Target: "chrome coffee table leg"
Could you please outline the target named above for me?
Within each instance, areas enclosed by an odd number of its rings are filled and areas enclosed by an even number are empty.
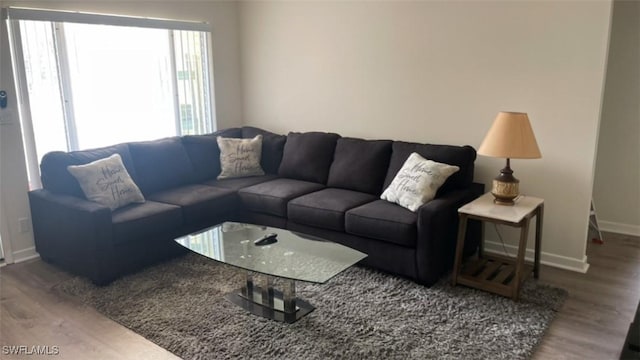
[[[273,287],[273,280],[271,276],[265,276],[265,280],[262,289],[262,305],[267,308],[274,308],[274,301],[275,291]]]
[[[296,304],[295,285],[295,281],[290,279],[286,281],[285,287],[283,291],[283,311],[288,314],[296,312]]]
[[[247,271],[245,274],[245,282],[246,282],[245,286],[242,290],[242,294],[247,298],[252,298],[253,296],[254,289],[253,288],[253,278],[251,273]]]
[[[295,289],[295,281],[290,279],[284,279],[284,290],[274,289],[274,277],[265,275],[264,285],[259,286],[254,283],[254,277],[251,272],[247,272],[245,276],[246,283],[241,289],[234,293],[227,294],[226,298],[230,301],[255,315],[282,322],[291,323],[295,322],[315,309],[311,304],[304,300],[296,298]]]

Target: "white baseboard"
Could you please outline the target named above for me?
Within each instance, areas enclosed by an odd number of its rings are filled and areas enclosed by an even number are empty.
[[[39,254],[36,252],[35,247],[32,247],[24,249],[13,252],[13,261],[14,263],[18,263],[37,258],[39,257]]]
[[[601,231],[611,232],[616,233],[635,236],[640,236],[640,225],[635,225],[599,220],[598,222]]]
[[[589,267],[587,260],[587,256],[584,256],[583,259],[577,259],[554,254],[543,252],[541,252],[540,263],[546,265],[563,269],[582,273],[586,273]],[[505,244],[504,248],[502,243],[490,241],[485,241],[484,246],[486,252],[501,255],[506,255],[514,258],[518,250],[516,246]],[[525,255],[525,259],[532,262],[534,258],[534,249],[527,249]],[[505,247],[508,253],[509,254],[505,254]]]

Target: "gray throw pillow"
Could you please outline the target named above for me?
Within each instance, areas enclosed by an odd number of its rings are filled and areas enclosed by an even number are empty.
[[[262,135],[258,135],[251,139],[242,139],[218,137],[217,141],[220,151],[220,158],[221,172],[217,177],[218,180],[228,178],[254,176],[259,176],[265,174],[260,164],[262,148]]]
[[[449,177],[460,169],[459,167],[441,163],[426,159],[414,152],[409,157],[386,190],[381,194],[381,199],[393,202],[414,212],[421,206],[434,198],[438,189]]]
[[[75,177],[79,184],[87,199],[101,204],[108,207],[113,210],[132,203],[143,203],[145,200],[140,190],[130,176],[125,167],[119,154],[114,154],[106,158],[97,160],[87,164],[70,166],[67,167],[68,171]]]

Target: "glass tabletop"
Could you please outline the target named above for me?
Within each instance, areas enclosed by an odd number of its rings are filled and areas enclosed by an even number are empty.
[[[319,283],[323,283],[366,257],[366,254],[342,245],[315,237],[282,229],[243,223],[226,222],[193,234],[176,239],[177,243],[197,253],[217,261],[251,271],[291,279]],[[272,233],[276,234],[277,242],[272,244],[259,246],[254,244],[255,240]]]

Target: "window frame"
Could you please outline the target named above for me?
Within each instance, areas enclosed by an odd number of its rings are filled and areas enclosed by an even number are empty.
[[[154,18],[53,10],[14,7],[2,8],[1,19],[6,20],[16,84],[18,101],[18,109],[21,121],[26,163],[29,181],[29,189],[36,189],[42,187],[40,176],[39,163],[35,140],[35,133],[29,98],[20,27],[20,20],[44,21],[52,23],[54,36],[56,40],[56,51],[59,46],[65,47],[63,23],[71,23],[150,28],[168,30],[169,38],[171,66],[176,69],[176,57],[174,47],[174,31],[191,31],[203,33],[205,37],[203,41],[206,45],[206,58],[204,62],[205,80],[208,86],[208,92],[202,96],[208,96],[208,109],[210,120],[209,128],[214,132],[217,128],[215,93],[213,73],[211,32],[213,27],[207,22],[186,21]],[[67,73],[60,80],[64,120],[68,136],[68,149],[78,149],[77,133],[75,126],[74,113],[70,103],[65,100],[72,100],[71,84],[69,82],[69,72],[65,49],[58,54],[59,73]],[[176,72],[172,73],[172,84],[174,91],[174,101],[176,134],[180,134],[181,125],[180,102],[177,91],[178,79]]]

